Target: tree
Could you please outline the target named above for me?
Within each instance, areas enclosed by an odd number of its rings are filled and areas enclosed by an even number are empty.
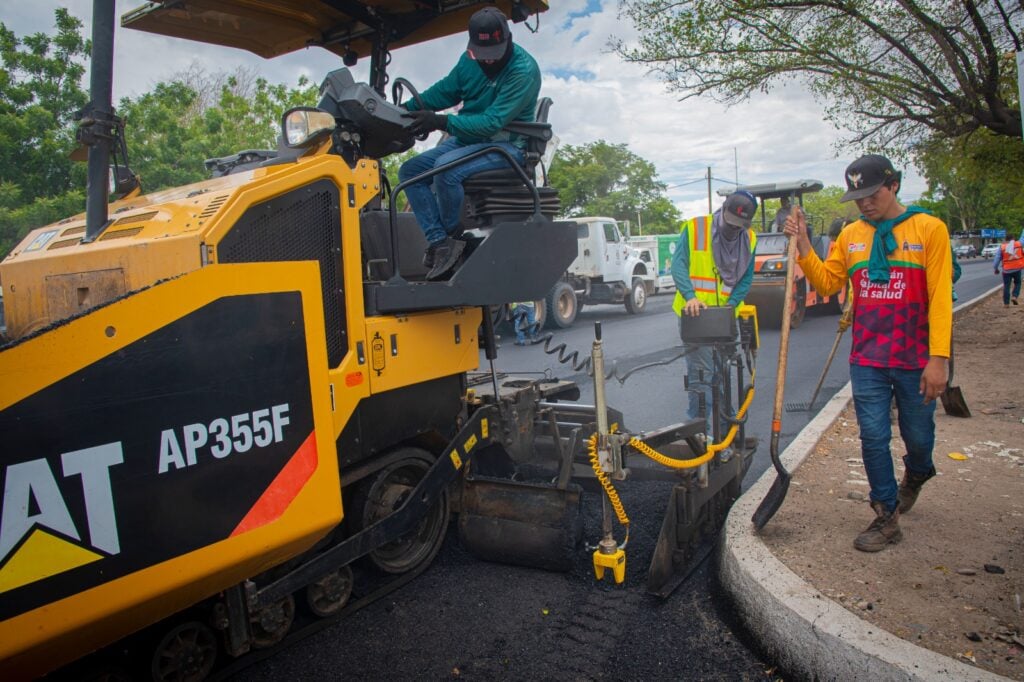
[[[646,233],[678,231],[679,212],[664,195],[667,186],[658,180],[655,166],[628,150],[626,144],[612,144],[599,140],[585,145],[566,145],[558,149],[552,162],[549,174],[551,185],[558,190],[563,212],[568,216],[597,215],[632,221],[639,219]]]
[[[0,22],[0,256],[4,256],[29,229],[55,221],[84,209],[84,193],[78,190],[84,183],[84,169],[70,160],[69,155],[76,145],[74,115],[89,99],[80,86],[90,45],[80,36],[81,22],[62,8],[55,11],[56,32],[53,36],[39,33],[20,39]]]
[[[970,232],[985,227],[1005,227],[1015,233],[1024,223],[1024,197],[1020,189],[1024,184],[1024,141],[1008,141],[982,129],[972,134],[953,139],[932,138],[919,146],[916,155],[919,168],[928,180],[929,188],[925,198],[954,231]]]
[[[1019,28],[1024,17],[1024,3],[1010,3],[1005,0],[894,0],[889,4],[862,0],[623,0],[622,10],[642,33],[639,46],[631,47],[618,40],[613,46],[626,60],[647,65],[685,98],[708,94],[727,104],[742,101],[755,91],[767,91],[771,85],[795,76],[803,79],[837,126],[854,132],[853,142],[885,148],[913,143],[927,136],[956,137],[983,128],[1002,136],[1021,138],[1021,113],[1013,81],[1013,50],[1021,50]]]
[[[139,174],[146,192],[200,181],[209,176],[204,164],[205,159],[229,155],[245,149],[276,149],[282,113],[295,106],[316,104],[318,91],[303,76],[295,89],[281,84],[273,85],[259,78],[243,90],[234,75],[212,74],[209,82],[221,83],[219,98],[204,100],[193,87],[204,87],[204,81],[191,76],[157,84],[152,91],[133,99],[123,98],[118,109],[126,124],[126,136],[132,169]]]

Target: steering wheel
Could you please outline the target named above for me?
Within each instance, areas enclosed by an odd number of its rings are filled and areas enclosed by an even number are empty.
[[[403,77],[399,77],[394,80],[392,87],[392,102],[397,106],[401,106],[403,92],[403,88],[407,88],[411,97],[412,97],[422,111],[427,108],[422,99],[419,92],[408,80]],[[429,133],[425,133],[415,136],[415,139],[422,141],[428,138]]]

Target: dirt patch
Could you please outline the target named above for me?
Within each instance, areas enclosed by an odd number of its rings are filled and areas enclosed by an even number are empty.
[[[926,485],[914,509],[901,518],[904,541],[877,554],[857,552],[851,542],[874,518],[867,501],[868,487],[861,460],[858,427],[852,405],[847,408],[795,474],[788,500],[762,536],[778,558],[817,589],[862,618],[908,641],[1013,679],[1024,680],[1024,504],[1024,370],[1021,361],[1024,336],[1024,307],[1004,308],[996,295],[959,318],[954,329],[957,349],[955,384],[960,386],[974,417],[965,420],[947,416],[939,404],[934,459],[939,475]],[[899,477],[905,450],[894,423],[893,453]],[[961,453],[966,459],[952,459],[949,453]]]

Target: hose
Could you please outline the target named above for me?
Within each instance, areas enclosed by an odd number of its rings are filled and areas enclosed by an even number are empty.
[[[588,375],[593,376],[592,358],[588,356],[581,361],[577,350],[569,351],[566,343],[552,344],[553,334],[548,334],[544,340],[543,352],[550,355],[557,355],[557,362],[570,365],[575,372],[584,372]],[[605,374],[605,380],[615,379],[622,385],[633,374],[643,369],[670,364],[692,353],[696,349],[687,349],[665,360],[656,361],[639,365],[619,374],[617,365],[613,364],[612,369]]]
[[[751,379],[752,383],[747,387],[745,399],[738,410],[728,431],[725,438],[719,443],[713,443],[708,446],[705,454],[695,458],[682,460],[668,457],[658,452],[636,437],[630,439],[629,444],[640,453],[661,464],[670,468],[677,469],[695,468],[711,460],[714,455],[730,446],[738,432],[739,426],[753,400],[754,392],[753,380],[755,373],[751,373]]]

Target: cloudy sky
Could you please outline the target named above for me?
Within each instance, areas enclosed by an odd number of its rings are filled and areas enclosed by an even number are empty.
[[[826,185],[841,185],[843,168],[862,151],[858,149],[843,150],[837,158],[835,144],[842,135],[823,119],[822,109],[798,83],[766,93],[753,93],[750,100],[729,109],[707,98],[681,100],[641,68],[624,63],[607,48],[611,37],[633,42],[637,35],[629,21],[618,16],[616,0],[551,0],[552,9],[540,16],[540,30],[533,35],[521,23],[513,26],[513,38],[531,52],[540,64],[544,78],[542,93],[555,101],[549,118],[562,143],[581,144],[601,139],[614,143],[626,143],[631,151],[654,163],[671,199],[686,217],[707,211],[706,167],[711,166],[714,178],[745,183],[779,182],[807,178],[821,179]],[[318,83],[327,72],[341,66],[338,57],[317,47],[268,61],[246,52],[126,30],[117,27],[115,35],[115,99],[141,94],[160,81],[197,63],[207,71],[230,70],[250,65],[271,82],[294,85],[301,74]],[[392,77],[404,76],[422,89],[446,74],[465,47],[465,36],[459,35],[396,51],[389,71]],[[92,0],[16,0],[0,0],[0,20],[18,35],[53,31],[53,9],[62,5],[90,27]],[[917,199],[926,183],[910,169],[906,169],[903,200]],[[143,4],[141,0],[116,0],[117,16]],[[354,68],[357,80],[366,80],[369,59]],[[716,180],[713,190],[729,186]]]

